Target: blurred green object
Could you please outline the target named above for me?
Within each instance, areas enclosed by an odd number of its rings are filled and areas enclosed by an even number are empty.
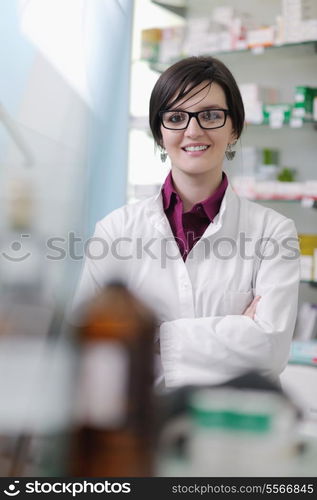
[[[295,179],[295,175],[294,171],[286,167],[285,166],[280,172],[277,177],[278,180],[284,182],[293,182]]]
[[[262,152],[262,157],[264,166],[265,165],[278,165],[279,161],[279,151],[274,149],[268,148],[264,148]]]

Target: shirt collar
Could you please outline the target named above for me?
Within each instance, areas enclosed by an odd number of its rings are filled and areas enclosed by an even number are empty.
[[[228,180],[224,171],[222,174],[222,180],[220,184],[214,193],[209,197],[201,202],[197,203],[191,210],[190,212],[195,212],[195,208],[199,205],[203,207],[205,214],[211,222],[219,211],[222,200],[228,186]],[[162,189],[163,207],[165,212],[170,206],[173,198],[179,199],[178,194],[174,188],[172,176],[172,172],[170,171],[163,184]]]
[[[202,206],[211,223],[219,211],[221,204],[223,198],[225,193],[228,186],[228,180],[226,175],[223,171],[222,176],[222,180],[220,184],[216,190],[211,196],[199,203],[194,206],[200,205]]]
[[[175,197],[178,198],[178,195],[173,185],[172,172],[170,171],[166,178],[162,188],[162,192],[163,204],[164,211],[165,211],[170,207],[171,201],[173,196],[177,196]]]

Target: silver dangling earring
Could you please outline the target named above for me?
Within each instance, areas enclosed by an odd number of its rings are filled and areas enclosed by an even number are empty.
[[[236,151],[233,151],[232,148],[236,143],[235,141],[233,144],[229,143],[225,152],[225,157],[226,155],[227,160],[231,161],[235,157]]]
[[[167,157],[167,153],[164,148],[163,150],[162,148],[160,155],[161,161],[164,163],[166,161]]]

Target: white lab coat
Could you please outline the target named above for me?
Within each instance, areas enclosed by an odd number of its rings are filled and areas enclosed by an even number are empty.
[[[299,275],[299,256],[297,235],[293,221],[270,209],[238,197],[229,185],[224,196],[219,213],[193,248],[184,263],[163,210],[161,193],[154,197],[117,209],[97,223],[94,237],[86,247],[86,256],[84,268],[74,301],[75,311],[82,310],[82,305],[88,300],[108,281],[115,278],[124,279],[128,286],[155,311],[160,325],[159,329],[161,358],[157,366],[156,380],[158,384],[163,382],[168,389],[188,384],[221,384],[248,370],[257,369],[264,375],[276,380],[287,363],[297,312]],[[255,295],[261,295],[254,320],[242,314]]]

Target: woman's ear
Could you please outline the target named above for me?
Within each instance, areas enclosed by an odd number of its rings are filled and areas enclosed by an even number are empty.
[[[230,142],[233,144],[237,144],[236,143],[238,139],[237,135],[235,131],[232,131],[230,138]]]

